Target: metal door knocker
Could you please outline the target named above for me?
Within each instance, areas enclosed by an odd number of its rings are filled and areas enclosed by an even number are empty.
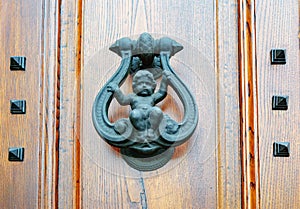
[[[193,96],[181,79],[176,75],[169,62],[169,58],[184,48],[175,41],[166,37],[160,39],[154,40],[151,35],[143,32],[137,40],[132,40],[128,38],[123,38],[116,41],[109,49],[122,57],[121,64],[115,73],[99,92],[95,99],[92,112],[94,126],[98,133],[106,142],[115,147],[119,147],[124,160],[132,167],[141,171],[151,171],[159,168],[166,164],[171,158],[175,147],[182,144],[190,138],[196,128],[198,120],[198,110]],[[184,110],[184,116],[182,121],[178,123],[160,109],[156,104],[163,100],[167,95],[167,87],[169,86],[173,88],[183,104]],[[117,100],[120,105],[130,105],[131,109],[128,118],[123,118],[113,123],[108,120],[108,110],[113,97]],[[132,75],[132,94],[124,95],[119,88],[128,76],[128,74]],[[157,79],[162,77],[159,88],[156,92]]]

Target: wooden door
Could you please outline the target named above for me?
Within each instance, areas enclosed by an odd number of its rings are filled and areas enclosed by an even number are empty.
[[[299,113],[299,0],[278,1],[220,0],[215,1],[201,0],[178,0],[170,1],[148,0],[121,1],[67,0],[51,1],[11,0],[0,2],[1,82],[0,115],[1,121],[0,164],[1,168],[0,181],[0,208],[191,208],[297,208],[300,200],[299,191],[299,145],[298,141]],[[196,131],[186,143],[176,148],[172,159],[162,168],[148,172],[137,171],[126,164],[118,149],[110,147],[97,133],[92,122],[92,106],[96,95],[120,64],[121,59],[107,48],[119,38],[128,37],[135,39],[143,32],[148,32],[155,38],[167,36],[182,44],[184,49],[171,58],[171,65],[193,94],[199,109],[199,121]],[[157,105],[179,122],[183,115],[183,106],[173,89],[169,88],[167,98]],[[283,48],[287,53],[286,65],[270,65],[270,49]],[[272,99],[274,95],[290,96],[288,111],[272,111]],[[112,121],[128,116],[128,107],[122,107],[114,100],[108,112]],[[273,157],[273,142],[290,142],[290,157]],[[10,60],[12,56],[26,57],[25,71],[10,71]],[[26,114],[12,114],[10,111],[10,100],[26,100]],[[17,162],[8,160],[8,148],[24,148],[24,160]],[[125,93],[131,92],[131,77],[121,87]]]

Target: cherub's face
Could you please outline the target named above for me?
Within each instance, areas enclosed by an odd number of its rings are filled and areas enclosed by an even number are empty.
[[[138,80],[133,88],[134,93],[135,93],[140,96],[149,96],[153,94],[154,92],[155,85],[150,79],[145,76],[138,79]]]

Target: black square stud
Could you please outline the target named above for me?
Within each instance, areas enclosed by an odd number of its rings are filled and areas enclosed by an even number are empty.
[[[290,143],[288,142],[274,142],[273,145],[273,156],[276,157],[289,157],[290,155]]]
[[[15,70],[25,71],[26,63],[26,57],[18,56],[14,56],[10,58],[10,70],[17,71]]]
[[[286,64],[286,50],[284,49],[272,49],[271,52],[271,63],[272,65],[281,64]]]
[[[24,100],[10,100],[10,112],[13,114],[25,114],[26,112],[26,101]]]
[[[20,148],[14,147],[13,148],[9,148],[9,153],[8,160],[11,161],[24,161],[24,153],[25,149],[24,148]]]
[[[272,99],[272,110],[287,110],[288,108],[288,96],[273,96]]]

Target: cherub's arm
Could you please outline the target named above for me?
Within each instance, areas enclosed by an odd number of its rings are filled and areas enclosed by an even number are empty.
[[[130,103],[132,99],[132,95],[128,94],[130,95],[124,95],[117,84],[115,83],[111,83],[107,86],[107,90],[110,92],[113,92],[114,93],[114,97],[115,97],[119,104],[124,106],[126,105],[130,105]]]
[[[159,90],[152,96],[154,96],[155,104],[158,103],[164,99],[167,95],[167,90],[168,84],[171,74],[169,71],[163,71],[163,74]]]

